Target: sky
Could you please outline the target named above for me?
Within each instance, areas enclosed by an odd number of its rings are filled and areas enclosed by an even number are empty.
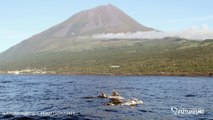
[[[212,7],[213,3],[213,0],[149,0],[139,0],[135,1],[131,0],[2,0],[0,3],[0,52],[2,52],[16,44],[55,25],[60,23],[72,16],[74,14],[83,10],[93,8],[100,5],[112,4],[116,6],[126,13],[134,19],[143,25],[157,29],[165,32],[178,31],[190,28],[208,27],[208,29],[213,29],[213,11]]]

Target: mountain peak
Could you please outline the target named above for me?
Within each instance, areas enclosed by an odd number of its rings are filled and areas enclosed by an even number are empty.
[[[112,8],[117,8],[115,6],[109,3],[110,4],[103,5],[97,6],[99,7],[110,8],[114,7]],[[96,8],[97,8],[97,7],[96,6]]]
[[[111,4],[107,4],[105,5],[101,5],[87,10],[82,11],[83,14],[85,12],[96,12],[100,10],[102,11],[105,10],[111,10],[115,9],[113,10],[117,9],[117,10],[119,9]],[[81,12],[80,11],[79,13],[76,14],[82,13]]]
[[[100,6],[87,10],[82,11],[74,15],[64,22],[58,25],[49,31],[53,33],[48,33],[55,37],[67,37],[83,35],[89,35],[105,33],[115,33],[128,32],[145,31],[153,30],[140,24],[126,14],[116,7],[111,4],[106,4],[108,5],[104,5]]]

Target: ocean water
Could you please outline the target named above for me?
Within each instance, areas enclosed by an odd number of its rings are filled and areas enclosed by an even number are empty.
[[[41,120],[39,119],[48,120],[81,120],[88,119],[97,120],[101,119],[128,120],[177,120],[181,119],[198,120],[213,120],[213,77],[176,77],[154,76],[66,76],[44,75],[41,76],[37,75],[0,75],[0,119],[9,120]],[[128,99],[133,97],[142,100],[145,104],[134,106],[106,106],[105,104],[109,99],[104,99],[96,98],[100,91],[105,91],[109,96],[114,88],[121,96],[122,96]]]

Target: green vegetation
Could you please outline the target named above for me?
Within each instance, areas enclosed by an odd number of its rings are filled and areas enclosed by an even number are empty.
[[[101,47],[93,47],[93,49],[78,51],[70,51],[48,52],[43,52],[25,55],[15,59],[11,60],[1,60],[0,66],[0,70],[6,71],[11,70],[20,70],[28,68],[43,69],[51,71],[54,71],[58,74],[107,74],[120,75],[118,74],[127,75],[192,75],[212,75],[213,71],[213,40],[197,41],[191,41],[183,39],[175,38],[164,38],[166,39],[152,40],[125,40],[132,44],[128,44],[109,46],[103,46],[105,40],[99,43]],[[123,40],[114,40],[114,42],[118,43],[118,41],[122,42]],[[117,68],[113,68],[112,66],[121,66]]]

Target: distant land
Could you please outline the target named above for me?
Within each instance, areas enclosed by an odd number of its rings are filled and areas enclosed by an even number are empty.
[[[157,31],[157,29],[152,28],[142,25],[133,19],[116,7],[110,4],[109,5],[101,6],[88,10],[82,11],[74,15],[65,21],[25,40],[0,54],[0,73],[19,74],[65,74],[72,75],[70,74],[113,75],[199,75],[212,76],[213,72],[213,39],[207,39],[202,41],[190,40],[184,38],[174,37],[167,37],[160,39],[101,39],[93,38],[93,35],[109,33],[119,33],[136,32]]]

